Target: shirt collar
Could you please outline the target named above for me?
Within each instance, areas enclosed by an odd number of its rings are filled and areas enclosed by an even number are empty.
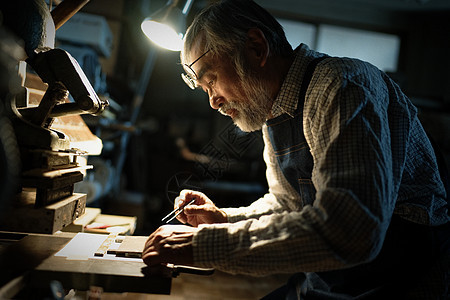
[[[290,68],[278,94],[273,104],[271,113],[274,118],[284,113],[286,113],[292,117],[294,116],[294,113],[297,108],[298,100],[303,79],[308,63],[316,57],[318,53],[314,51],[310,50],[308,46],[304,44],[300,44],[294,51],[295,58]]]

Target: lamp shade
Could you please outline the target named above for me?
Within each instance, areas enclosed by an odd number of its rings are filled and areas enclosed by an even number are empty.
[[[180,51],[183,44],[182,40],[186,29],[186,23],[185,16],[179,8],[170,1],[164,7],[156,12],[150,17],[145,19],[141,24],[141,28],[142,30],[148,38],[160,46],[169,50],[176,51]]]

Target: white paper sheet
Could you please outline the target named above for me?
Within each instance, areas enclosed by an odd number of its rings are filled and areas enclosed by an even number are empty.
[[[65,257],[70,260],[76,260],[99,259],[109,260],[130,261],[143,261],[139,258],[118,257],[114,254],[106,254],[103,256],[95,256],[94,254],[106,239],[108,235],[99,234],[83,233],[77,233],[75,237],[63,248],[58,252],[54,256]],[[117,249],[120,245],[120,243],[112,243],[109,249]]]

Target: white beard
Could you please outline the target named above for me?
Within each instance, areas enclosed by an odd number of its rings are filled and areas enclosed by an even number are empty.
[[[241,99],[237,101],[232,100],[224,105],[218,111],[223,114],[230,109],[235,109],[237,113],[233,120],[233,121],[242,131],[249,132],[260,130],[267,119],[272,106],[272,100],[265,87],[262,80],[255,78],[252,76],[246,76],[248,79],[241,80],[241,85],[245,93],[246,99]]]

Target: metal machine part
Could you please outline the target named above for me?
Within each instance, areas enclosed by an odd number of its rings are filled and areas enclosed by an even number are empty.
[[[108,101],[99,99],[87,78],[75,59],[66,51],[54,48],[55,24],[45,0],[18,0],[14,1],[1,1],[0,12],[3,17],[2,28],[14,34],[23,41],[22,55],[16,58],[15,66],[18,67],[22,79],[22,83],[4,93],[0,103],[4,109],[4,114],[12,126],[20,153],[20,167],[18,185],[9,195],[11,204],[4,216],[0,220],[0,229],[26,232],[53,233],[70,224],[79,215],[83,213],[86,205],[86,195],[74,193],[74,184],[83,180],[85,170],[91,167],[78,163],[75,157],[89,154],[71,147],[71,142],[63,131],[53,129],[52,125],[57,117],[85,114],[100,115],[108,105]],[[26,87],[25,83],[29,73],[36,73],[42,87],[34,104],[30,102],[31,92]],[[58,20],[65,20],[64,15],[71,15],[75,12],[70,10],[58,15]],[[79,0],[64,0],[61,5],[71,3],[80,2]],[[31,68],[28,73],[24,60]],[[16,70],[15,76],[19,77]],[[70,101],[68,95],[72,96]]]
[[[12,93],[9,98],[7,110],[15,117],[14,124],[16,128],[19,144],[26,147],[36,147],[54,150],[67,150],[68,145],[64,134],[50,129],[53,118],[61,116],[87,114],[98,115],[102,113],[108,105],[108,101],[99,99],[84,73],[76,61],[70,54],[61,49],[54,49],[55,26],[48,7],[44,0],[19,0],[17,1],[5,1],[0,4],[0,9],[4,19],[3,25],[24,41],[26,56],[26,61],[44,82],[48,84],[48,88],[38,107],[28,106],[27,93],[25,89],[20,92]],[[68,92],[72,97],[74,102],[67,103]]]
[[[67,89],[75,101],[75,103],[65,103],[53,106],[49,114],[50,117],[55,117],[73,114],[88,114],[97,115],[101,114],[108,105],[107,100],[100,100],[84,73],[76,61],[69,53],[61,49],[52,49],[47,51],[39,53],[34,58],[26,60],[43,80],[43,81],[49,84],[49,88],[57,86],[62,90]]]

